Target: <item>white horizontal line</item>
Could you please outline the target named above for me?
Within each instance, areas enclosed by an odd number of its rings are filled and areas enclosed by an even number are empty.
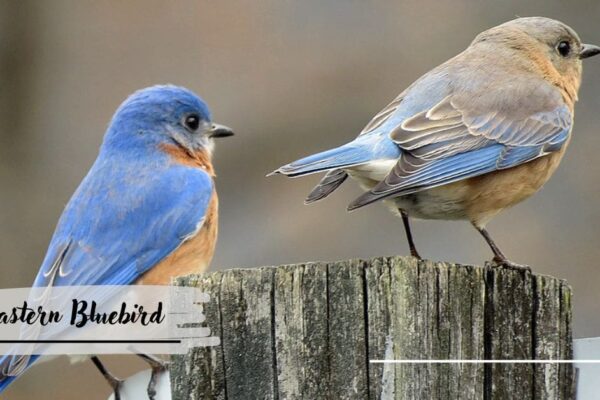
[[[375,364],[383,363],[398,364],[600,364],[600,360],[524,360],[508,360],[504,359],[494,360],[456,360],[452,359],[440,360],[426,360],[419,359],[415,360],[371,360],[368,362]]]

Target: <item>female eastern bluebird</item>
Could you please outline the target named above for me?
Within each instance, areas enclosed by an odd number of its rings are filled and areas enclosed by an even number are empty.
[[[508,260],[492,240],[485,228],[486,223],[499,212],[531,196],[548,180],[558,165],[568,144],[573,121],[573,111],[581,79],[581,60],[600,53],[600,47],[582,44],[577,34],[565,24],[548,18],[534,17],[516,19],[480,33],[466,50],[421,77],[376,115],[355,140],[340,147],[301,159],[281,167],[274,172],[293,177],[322,171],[329,171],[305,201],[311,203],[327,196],[343,183],[349,174],[368,191],[351,203],[347,209],[352,210],[382,199],[391,209],[402,217],[412,255],[420,258],[412,239],[408,216],[425,219],[469,220],[490,245],[496,262],[511,267],[521,267]]]
[[[218,202],[213,180],[215,175],[211,161],[214,138],[230,136],[234,133],[227,127],[212,123],[209,109],[203,100],[187,89],[169,85],[150,87],[134,93],[118,108],[106,133],[96,161],[68,203],[58,223],[45,258],[34,283],[34,287],[77,285],[169,284],[172,277],[184,274],[204,272],[211,261],[216,243]],[[6,356],[0,360],[0,392],[36,360],[38,356]],[[120,381],[106,371],[96,356],[91,358],[113,387],[117,399]],[[152,398],[155,371],[161,367],[159,361],[144,355],[153,367],[153,378],[149,385],[149,393]]]

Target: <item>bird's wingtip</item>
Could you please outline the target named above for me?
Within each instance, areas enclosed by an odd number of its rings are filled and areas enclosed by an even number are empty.
[[[315,188],[305,199],[304,201],[304,205],[308,205],[318,201],[324,198],[325,196]]]
[[[265,177],[269,177],[274,176],[281,173],[280,170],[281,169],[277,169],[265,175]]]
[[[351,202],[347,207],[347,211],[350,212],[354,211],[357,209],[375,202],[380,199],[380,197],[370,191],[363,194]]]
[[[362,207],[362,205],[357,203],[356,199],[355,201],[351,202],[347,207],[347,212],[352,212],[361,207]]]

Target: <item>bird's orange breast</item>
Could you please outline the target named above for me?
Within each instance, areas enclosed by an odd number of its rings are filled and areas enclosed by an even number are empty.
[[[214,169],[211,160],[210,153],[205,150],[199,150],[194,152],[190,152],[177,145],[162,144],[160,147],[163,152],[169,155],[172,161],[179,164],[202,169],[207,172],[210,176],[214,177],[215,175]]]
[[[470,220],[479,226],[483,226],[497,213],[522,201],[534,194],[547,182],[558,166],[567,147],[566,143],[560,151],[548,155],[509,169],[494,172],[469,179],[465,183],[468,188],[467,201],[465,201],[466,214]]]

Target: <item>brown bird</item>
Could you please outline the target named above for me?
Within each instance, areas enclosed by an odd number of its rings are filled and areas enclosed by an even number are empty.
[[[498,263],[517,268],[522,267],[508,260],[491,238],[484,226],[499,212],[524,200],[539,190],[555,171],[570,141],[574,107],[581,80],[582,60],[600,53],[600,47],[583,44],[574,30],[559,21],[540,17],[515,19],[479,34],[465,51],[422,76],[372,119],[356,139],[345,145],[285,165],[273,172],[293,177],[324,171],[328,172],[305,202],[311,203],[327,196],[343,183],[349,175],[368,191],[352,202],[347,209],[352,210],[380,200],[403,219],[411,254],[420,258],[411,235],[409,218],[470,221],[488,243]]]

